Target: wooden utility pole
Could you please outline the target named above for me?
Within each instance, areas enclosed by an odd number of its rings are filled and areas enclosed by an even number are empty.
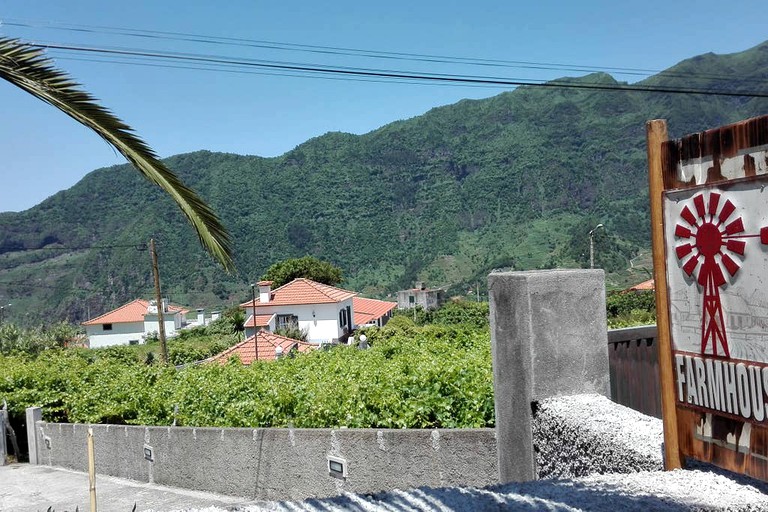
[[[667,287],[662,200],[662,194],[664,190],[662,155],[662,143],[668,140],[667,123],[662,120],[653,120],[646,123],[648,166],[649,164],[649,190],[654,279],[658,331],[657,335],[664,435],[665,469],[669,470],[681,468],[683,459],[680,454],[674,386]]]
[[[163,305],[160,285],[158,259],[155,247],[155,243],[154,239],[150,239],[150,250],[152,261],[156,302],[157,306],[158,324],[158,335],[160,344],[161,360],[163,364],[168,364],[168,358],[164,325]]]
[[[90,505],[90,512],[97,512],[96,489],[95,459],[94,444],[93,431],[90,426],[87,431],[87,445],[88,463],[89,483]]]

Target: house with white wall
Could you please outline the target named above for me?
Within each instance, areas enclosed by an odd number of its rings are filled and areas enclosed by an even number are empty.
[[[82,323],[85,327],[90,347],[95,348],[117,345],[130,345],[144,343],[146,337],[159,332],[158,308],[155,301],[148,301],[141,299],[137,299],[111,311]],[[164,299],[163,304],[163,320],[166,336],[171,338],[184,324],[187,310],[179,306],[169,305]]]
[[[259,314],[258,311],[255,317],[251,313],[248,317],[244,325],[245,331],[245,337],[248,338],[256,334],[257,332],[262,331],[274,332],[276,329],[276,319],[277,315],[274,313]]]
[[[250,317],[255,317],[258,325],[260,316],[274,315],[274,330],[294,324],[308,332],[308,341],[317,344],[333,342],[345,342],[350,332],[354,329],[353,298],[357,293],[302,278],[298,278],[273,290],[271,281],[262,281],[258,283],[258,296],[253,300],[244,303],[239,306],[244,308],[248,317],[247,323],[253,326],[254,322]]]
[[[370,326],[383,327],[391,317],[393,310],[397,308],[397,303],[393,302],[354,296],[353,300],[354,322],[357,327]]]

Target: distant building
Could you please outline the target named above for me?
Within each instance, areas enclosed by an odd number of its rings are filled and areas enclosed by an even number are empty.
[[[273,361],[281,357],[289,356],[296,352],[302,353],[317,348],[317,345],[285,337],[262,329],[255,336],[251,336],[245,340],[210,358],[205,360],[206,363],[214,363],[225,364],[233,357],[237,357],[243,365],[249,365],[256,361]]]
[[[259,292],[255,301],[248,301],[240,305],[247,313],[246,327],[251,334],[259,329],[274,330],[293,325],[308,331],[307,340],[315,344],[345,342],[354,328],[353,307],[353,298],[357,293],[320,283],[304,278],[298,278],[273,290],[271,281],[262,281],[258,283]]]
[[[392,312],[397,306],[398,303],[360,297],[353,297],[353,312],[354,322],[356,327],[371,326],[383,327],[392,316]]]
[[[651,279],[635,285],[623,291],[632,291],[636,292],[649,291],[654,291],[655,289],[654,283],[654,279]]]
[[[244,325],[246,338],[253,336],[257,331],[264,330],[274,332],[276,328],[276,319],[277,315],[273,313],[261,314],[249,315]]]
[[[416,282],[416,287],[412,289],[404,290],[398,292],[398,298],[397,307],[401,309],[410,309],[419,306],[426,310],[436,309],[442,305],[445,300],[444,291],[438,288],[434,289],[428,289],[423,282]]]
[[[82,323],[85,327],[90,348],[96,348],[114,345],[130,345],[144,343],[146,337],[159,332],[158,310],[156,302],[137,299],[116,309]],[[170,305],[164,300],[162,305],[164,317],[163,322],[166,336],[171,337],[187,322],[185,316],[188,311],[180,306]]]

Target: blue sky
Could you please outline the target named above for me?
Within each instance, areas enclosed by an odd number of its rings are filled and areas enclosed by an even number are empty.
[[[590,1],[418,1],[360,2],[237,1],[213,2],[164,0],[127,2],[38,0],[0,0],[0,35],[39,43],[181,52],[314,65],[347,66],[404,71],[497,76],[538,80],[586,74],[582,72],[514,67],[488,67],[259,48],[118,35],[100,27],[193,34],[306,45],[407,53],[614,68],[664,69],[683,59],[706,52],[729,53],[745,50],[768,39],[768,21],[763,15],[764,3],[755,1],[642,2]],[[50,51],[57,63],[131,126],[163,157],[201,149],[266,156],[281,155],[304,141],[332,130],[362,134],[393,121],[417,116],[435,107],[467,98],[490,97],[505,89],[374,82],[184,69],[100,61],[82,53]],[[0,81],[0,212],[28,209],[56,192],[70,187],[93,169],[124,162],[99,138],[59,112]],[[633,82],[643,77],[613,73],[617,79]],[[72,24],[89,30],[74,31]]]

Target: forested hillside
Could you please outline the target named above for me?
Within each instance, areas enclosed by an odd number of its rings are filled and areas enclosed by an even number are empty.
[[[166,163],[213,206],[233,235],[238,275],[224,275],[198,246],[196,237],[169,200],[123,166],[95,170],[72,188],[59,193],[26,212],[0,214],[0,300],[19,304],[9,315],[18,322],[63,319],[79,321],[138,296],[149,296],[152,269],[145,245],[150,236],[158,239],[163,287],[173,301],[193,306],[220,306],[247,298],[247,285],[278,260],[312,254],[342,267],[348,288],[380,296],[409,285],[418,278],[461,294],[483,282],[492,268],[513,267],[517,269],[588,266],[588,232],[599,222],[607,228],[597,232],[597,264],[611,272],[611,282],[619,284],[630,259],[648,251],[649,239],[644,125],[647,119],[668,118],[672,137],[767,113],[768,99],[581,89],[524,87],[498,96],[440,107],[412,119],[396,122],[362,136],[332,132],[305,142],[277,159],[202,151],[168,158]],[[768,92],[768,43],[739,54],[697,56],[645,81],[640,85]],[[564,79],[580,84],[617,84],[609,74]]]

